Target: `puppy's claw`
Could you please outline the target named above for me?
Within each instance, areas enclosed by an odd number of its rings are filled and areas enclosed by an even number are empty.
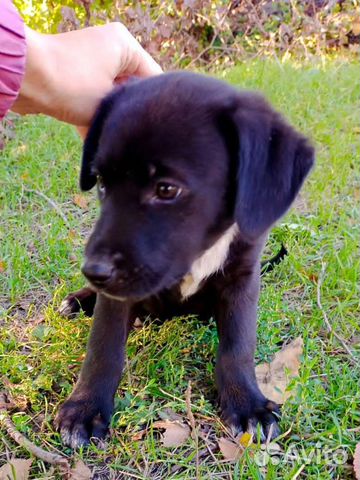
[[[65,317],[70,318],[74,318],[82,309],[86,315],[91,316],[93,315],[94,308],[96,300],[96,293],[89,287],[85,287],[81,289],[66,296],[62,302],[58,310],[59,314]]]
[[[270,441],[276,438],[279,434],[280,430],[277,422],[280,418],[280,413],[277,405],[263,397],[254,398],[246,404],[240,404],[231,397],[223,396],[221,400],[222,402],[222,415],[224,420],[229,426],[234,437],[238,437],[245,432],[249,433],[253,438],[254,443],[258,441],[262,443],[266,441]]]
[[[280,435],[280,429],[278,424],[275,420],[269,423],[260,423],[256,417],[252,417],[254,418],[250,418],[247,431],[252,434],[254,439],[263,443],[267,441],[271,441]]]
[[[273,422],[265,427],[265,440],[268,441],[274,440],[276,438],[281,434],[280,428],[277,422]]]
[[[87,435],[82,432],[82,428],[75,427],[72,431],[71,431],[66,428],[62,428],[60,431],[61,437],[64,444],[69,447],[73,449],[75,449],[79,448],[83,446],[89,445],[89,440],[87,437]]]
[[[110,402],[106,405],[105,403],[97,402],[94,403],[87,401],[83,395],[81,400],[69,398],[61,407],[55,420],[55,426],[60,432],[63,443],[71,448],[75,449],[89,444],[91,438],[103,439],[106,435],[108,431],[108,427],[112,410]]]
[[[246,432],[253,437],[254,442],[260,441],[262,443],[273,440],[280,435],[280,429],[278,425],[275,421],[269,424],[265,425],[261,424],[257,418],[251,417],[249,421],[246,431],[244,432],[242,428],[237,425],[233,424],[229,426],[231,434],[234,438],[239,438]]]
[[[74,315],[73,308],[68,299],[69,298],[65,298],[60,305],[58,311],[58,313],[62,316],[67,317],[71,317],[69,316]]]
[[[266,440],[266,437],[264,433],[264,429],[263,425],[259,422],[257,418],[253,417],[249,419],[247,431],[252,436],[254,440],[259,441],[262,443]]]

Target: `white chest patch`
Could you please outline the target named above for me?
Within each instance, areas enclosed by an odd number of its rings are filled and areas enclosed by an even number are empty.
[[[238,231],[238,225],[234,224],[228,228],[222,236],[208,249],[197,259],[193,263],[190,271],[183,279],[180,285],[180,290],[183,300],[196,293],[199,288],[202,281],[222,268],[227,258],[230,246]]]

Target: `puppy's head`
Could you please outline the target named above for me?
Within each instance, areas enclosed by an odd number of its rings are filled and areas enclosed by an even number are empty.
[[[108,295],[118,298],[139,298],[156,293],[179,282],[189,270],[193,261],[214,243],[230,225],[237,223],[244,241],[256,242],[289,207],[313,163],[313,151],[304,138],[297,133],[259,96],[249,93],[241,93],[219,81],[191,73],[171,73],[145,80],[134,81],[112,92],[100,105],[84,145],[80,185],[84,191],[97,185],[101,206],[101,214],[87,245],[83,271],[93,285]]]

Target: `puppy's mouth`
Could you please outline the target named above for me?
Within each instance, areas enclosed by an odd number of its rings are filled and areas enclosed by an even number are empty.
[[[121,277],[114,272],[112,276],[105,283],[101,284],[93,281],[87,277],[90,284],[93,289],[107,298],[123,302],[128,301],[139,301],[149,296],[158,294],[162,290],[170,288],[180,282],[186,273],[186,272],[176,275],[169,274],[169,269],[166,269],[164,273],[154,272],[145,266],[140,268],[135,269],[132,275],[128,275]]]
[[[110,294],[108,293],[104,290],[102,292],[101,289],[99,293],[101,293],[105,296],[111,299],[119,301],[124,302],[127,300],[127,297],[125,297],[117,295]]]

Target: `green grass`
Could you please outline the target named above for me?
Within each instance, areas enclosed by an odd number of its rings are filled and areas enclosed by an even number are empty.
[[[274,230],[269,241],[268,252],[275,251],[283,240],[291,253],[275,270],[264,277],[260,303],[257,362],[268,360],[283,342],[301,335],[306,343],[300,375],[294,387],[296,395],[284,405],[281,426],[286,435],[277,442],[285,452],[294,447],[303,453],[298,460],[258,466],[252,455],[246,455],[236,464],[223,463],[220,452],[201,456],[200,479],[341,479],[352,478],[350,463],[355,444],[359,440],[360,406],[360,338],[358,288],[359,259],[358,250],[359,226],[359,100],[358,63],[336,60],[319,65],[283,65],[259,60],[224,73],[224,77],[235,85],[260,90],[301,130],[312,137],[317,147],[317,164],[301,195],[301,200]],[[18,429],[39,445],[71,455],[71,451],[62,447],[58,434],[54,432],[52,422],[58,407],[70,392],[78,374],[91,321],[83,316],[71,322],[57,316],[56,309],[64,295],[84,283],[79,270],[85,238],[96,216],[97,204],[93,193],[87,194],[89,209],[81,209],[72,200],[77,192],[81,145],[73,129],[46,118],[37,117],[18,120],[16,136],[1,153],[0,170],[1,223],[0,227],[1,297],[0,377],[17,406],[12,418]],[[132,435],[141,427],[159,418],[167,407],[185,415],[184,395],[188,381],[192,382],[192,402],[196,420],[210,431],[210,440],[223,435],[214,404],[213,372],[217,341],[214,323],[202,324],[195,318],[174,318],[160,326],[150,322],[130,336],[128,347],[128,365],[116,399],[116,412],[112,421],[112,435],[102,450],[93,446],[78,453],[96,474],[96,478],[186,479],[195,478],[194,441],[190,438],[185,445],[176,449],[164,449],[154,431],[141,441],[132,441]],[[18,456],[28,457],[27,452],[16,445],[1,431],[0,451],[4,462],[7,450]],[[47,477],[48,466],[35,458],[30,478],[62,478],[56,471]],[[346,450],[349,459],[346,465],[337,465],[326,460],[326,451]],[[334,332],[340,334],[357,359],[358,365],[353,364],[347,352],[325,325],[324,314],[328,317]],[[315,447],[319,458],[305,461]],[[317,299],[317,285],[320,280],[320,291],[321,311]],[[37,192],[45,194],[59,209],[55,207]],[[204,441],[199,441],[199,450],[206,449]]]

